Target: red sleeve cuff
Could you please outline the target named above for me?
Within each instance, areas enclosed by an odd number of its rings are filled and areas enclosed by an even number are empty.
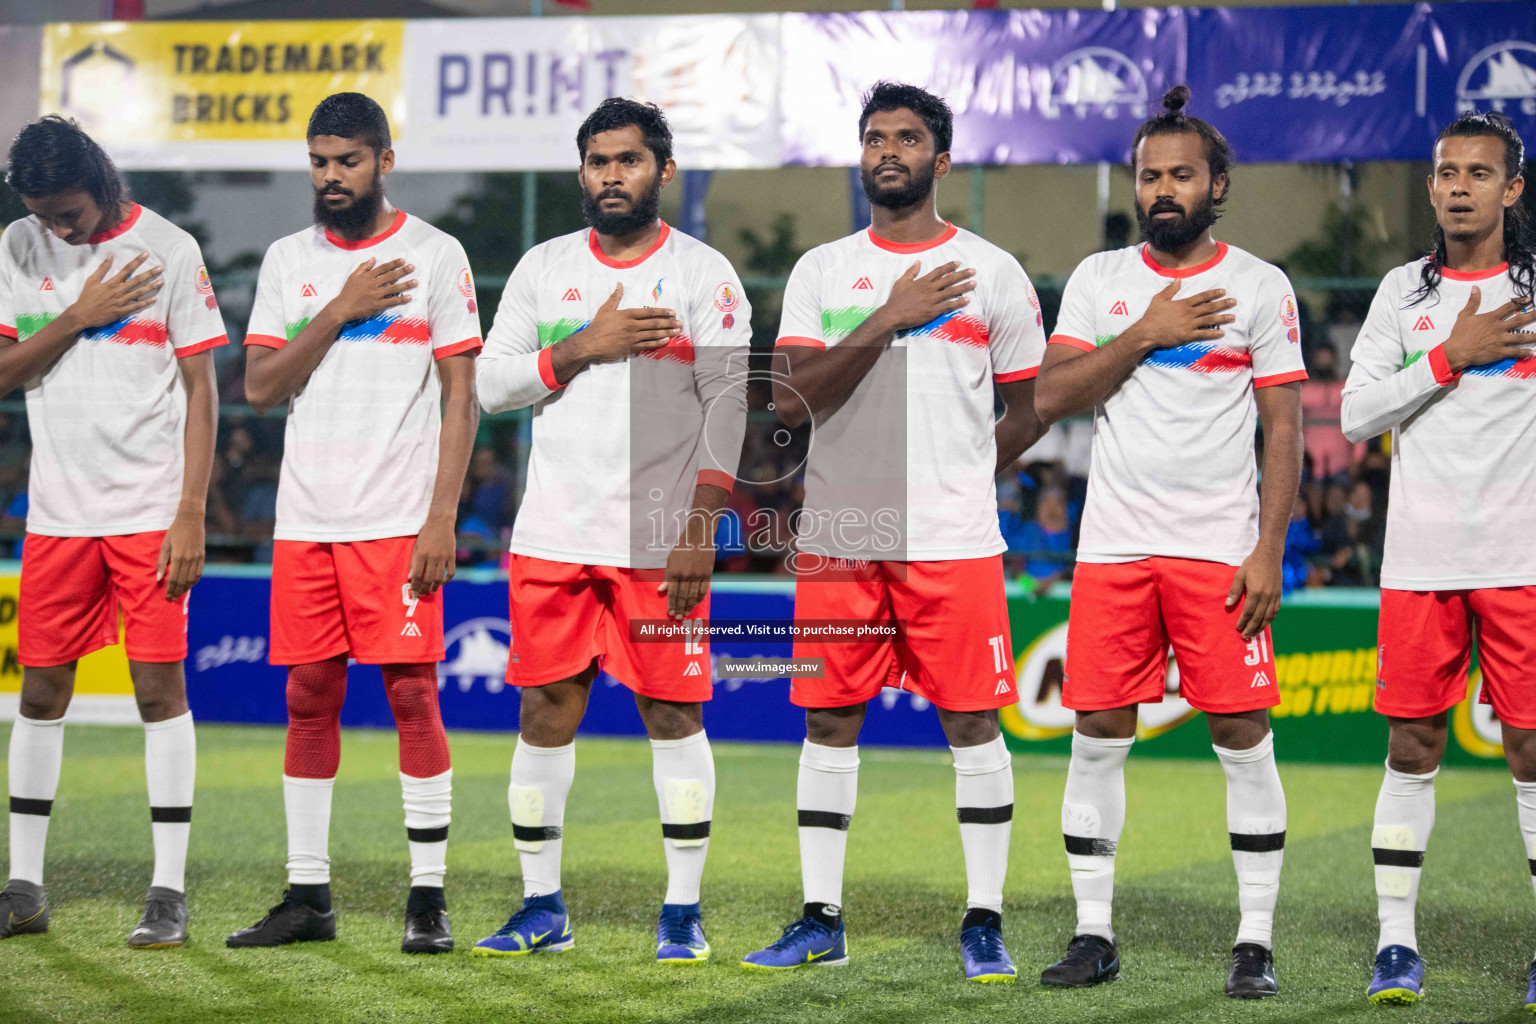
[[[1036,378],[1040,369],[1039,365],[1025,369],[1003,373],[994,373],[994,381],[998,383],[1008,383]]]
[[[552,363],[552,348],[547,347],[540,351],[537,361],[539,376],[546,387],[552,391],[558,390],[563,386],[556,378]]]
[[[0,324],[0,336],[8,337],[14,339],[18,339],[18,331],[16,327],[4,324]]]
[[[228,336],[223,334],[192,345],[176,349],[175,353],[178,358],[184,358],[217,348],[228,344]]]
[[[287,338],[261,334],[246,334],[244,345],[248,346],[252,345],[276,349],[284,347],[287,343]]]
[[[1094,343],[1065,334],[1054,334],[1048,339],[1048,344],[1066,345],[1083,351],[1094,352],[1097,347]]]
[[[1267,376],[1256,376],[1253,380],[1253,388],[1258,389],[1298,381],[1308,380],[1308,376],[1305,370],[1301,369]]]
[[[819,350],[826,350],[826,343],[819,339],[802,336],[781,336],[776,341],[775,348],[787,346],[800,346],[809,347]]]
[[[456,355],[467,353],[477,354],[483,346],[482,340],[478,337],[472,337],[462,341],[436,349],[434,353],[434,359],[441,360]]]
[[[697,484],[717,486],[729,492],[733,490],[735,480],[733,476],[718,470],[705,470],[698,471]]]
[[[1427,358],[1437,384],[1445,386],[1456,380],[1461,374],[1452,372],[1441,344],[1431,349],[1428,353]]]

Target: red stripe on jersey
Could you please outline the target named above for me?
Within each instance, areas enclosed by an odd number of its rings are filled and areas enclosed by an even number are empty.
[[[394,321],[384,328],[375,340],[383,343],[396,344],[429,344],[431,340],[430,329],[427,320],[419,318],[402,318]]]
[[[1247,369],[1252,366],[1251,356],[1247,352],[1216,348],[1206,353],[1189,365],[1190,369],[1200,372],[1227,372]]]
[[[157,347],[164,347],[168,342],[168,330],[163,322],[135,318],[129,320],[117,329],[107,340],[111,342],[128,345],[142,344]]]
[[[1444,386],[1449,384],[1459,377],[1459,374],[1452,371],[1445,353],[1443,343],[1430,350],[1427,357],[1435,379],[1439,385]]]
[[[247,334],[244,341],[244,345],[248,346],[252,345],[277,349],[284,347],[287,343],[287,338],[262,334]]]
[[[998,383],[1008,383],[1036,378],[1039,372],[1039,365],[1025,369],[1003,373],[994,373],[994,381]]]
[[[698,472],[697,477],[697,484],[717,486],[729,492],[733,489],[735,481],[734,477],[722,471],[705,469]]]
[[[16,327],[10,325],[0,324],[0,336],[8,337],[14,339],[18,338],[18,331]]]
[[[1089,352],[1096,351],[1097,346],[1091,342],[1068,335],[1062,334],[1054,334],[1048,339],[1048,344],[1064,345]]]
[[[640,352],[641,356],[661,361],[669,361],[691,366],[695,360],[691,338],[685,335],[679,335],[668,339],[665,345]]]
[[[434,355],[435,359],[440,360],[452,356],[469,352],[477,353],[483,346],[482,340],[478,337],[472,337],[451,345],[435,350]]]
[[[809,347],[820,350],[825,350],[827,346],[822,340],[803,336],[784,336],[776,339],[775,348],[787,346],[800,346]]]
[[[1253,388],[1263,388],[1298,381],[1303,381],[1309,379],[1305,369],[1261,377],[1255,377],[1253,381]]]
[[[176,349],[175,353],[178,358],[184,358],[228,344],[227,335],[220,335],[192,345]]]
[[[946,229],[938,238],[916,243],[900,243],[883,238],[875,234],[872,224],[867,230],[870,241],[878,247],[890,252],[906,254],[919,253],[943,245],[954,238],[958,230],[952,223],[945,221]]]
[[[955,315],[935,327],[932,332],[932,336],[948,341],[975,347],[984,348],[988,345],[989,333],[985,324],[978,317]]]

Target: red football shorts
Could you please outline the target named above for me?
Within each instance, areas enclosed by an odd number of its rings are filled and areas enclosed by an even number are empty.
[[[309,664],[345,654],[363,664],[434,664],[444,660],[442,590],[418,599],[408,583],[415,538],[410,536],[350,542],[275,541],[272,568],[270,662],[275,665]]]
[[[795,620],[801,622],[830,619],[898,622],[904,630],[904,640],[833,642],[821,640],[795,641],[794,658],[824,658],[823,677],[791,679],[790,702],[808,708],[844,707],[868,702],[887,685],[916,693],[942,709],[959,712],[997,709],[1017,702],[1001,555],[974,559],[901,562],[872,561],[803,576],[795,584]]]
[[[637,642],[630,637],[630,620],[668,620],[667,597],[657,589],[664,579],[664,571],[566,563],[512,553],[509,564],[511,646],[507,674],[508,683],[515,686],[540,686],[577,676],[598,658],[604,671],[636,693],[652,699],[684,703],[703,702],[713,697],[712,670],[707,637],[697,637],[660,642]],[[709,619],[708,594],[689,614],[689,619]]]
[[[65,664],[118,641],[118,617],[121,608],[127,658],[140,662],[178,662],[187,657],[187,611],[190,593],[175,601],[166,600],[164,584],[156,582],[156,569],[166,530],[100,538],[44,536],[28,533],[24,541],[19,593],[18,658],[22,666],[43,667]]]
[[[1224,715],[1274,707],[1279,701],[1269,627],[1251,641],[1245,641],[1236,628],[1242,604],[1227,612],[1225,602],[1237,568],[1218,562],[1161,557],[1153,557],[1125,563],[1077,563],[1072,584],[1062,705],[1077,711],[1094,711],[1162,701],[1166,690],[1167,654],[1171,645],[1178,667],[1179,695],[1198,710]]]
[[[1483,681],[1481,702],[1491,703],[1499,719],[1518,729],[1536,729],[1536,586],[1421,592],[1382,589],[1378,633],[1378,680],[1374,708],[1390,717],[1418,718],[1434,716],[1453,707],[1466,698],[1471,650],[1475,635]]]

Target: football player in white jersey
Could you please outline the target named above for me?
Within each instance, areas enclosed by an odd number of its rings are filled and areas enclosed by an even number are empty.
[[[733,268],[719,253],[658,219],[661,191],[675,175],[670,128],[657,106],[611,97],[593,111],[577,132],[583,216],[591,227],[539,244],[524,255],[508,281],[476,375],[487,412],[533,406],[532,443],[526,489],[511,538],[509,683],[521,690],[520,732],[511,762],[509,808],[523,875],[523,902],[500,930],[475,945],[476,955],[513,956],[570,949],[574,941],[560,875],[565,803],[575,772],[575,737],[599,668],[631,690],[650,739],[668,878],[656,934],[657,961],[694,964],[709,958],[699,897],[714,801],[714,764],[702,718],[702,703],[712,696],[710,649],[698,632],[709,614],[708,585],[715,561],[714,524],[732,489],[745,427],[745,376],[751,312]],[[668,642],[647,642],[637,633],[644,623],[682,626]]]
[[[9,746],[10,880],[0,898],[0,937],[47,931],[49,912],[42,884],[45,837],[60,774],[64,718],[73,693],[77,658],[118,641],[120,610],[130,674],[145,733],[145,763],[156,861],[144,915],[127,940],[133,948],[179,947],[188,935],[184,879],[195,771],[195,740],[184,677],[188,592],[202,574],[206,497],[216,435],[217,397],[212,350],[228,341],[197,242],[186,232],[130,200],[111,160],[75,123],[53,115],[24,127],[10,150],[8,181],[32,215],[11,223],[0,240],[0,394],[24,386],[33,445],[19,604],[20,705]]]
[[[1124,762],[1136,735],[1139,702],[1161,702],[1168,687],[1168,650],[1176,653],[1179,695],[1203,713],[1227,780],[1227,817],[1241,912],[1226,993],[1253,999],[1276,994],[1271,934],[1286,828],[1285,799],[1275,762],[1267,709],[1279,700],[1268,627],[1280,605],[1284,542],[1301,472],[1300,381],[1304,379],[1296,302],[1283,272],[1211,236],[1230,185],[1230,148],[1216,128],[1183,112],[1190,92],[1180,85],[1164,96],[1164,110],[1137,129],[1132,148],[1137,211],[1144,243],[1091,256],[1071,275],[1035,396],[1044,421],[1093,412],[1093,454],[1071,601],[1062,703],[1077,713],[1061,820],[1077,906],[1077,924],[1066,955],[1041,975],[1043,984],[1075,988],[1112,979],[1120,969],[1111,921],[1115,853],[1125,818]],[[1253,441],[1260,422],[1265,435],[1261,495]]]
[[[806,709],[806,737],[800,757],[797,802],[804,910],[776,941],[744,958],[746,968],[775,970],[849,962],[841,895],[847,836],[857,797],[858,739],[869,702],[891,685],[932,702],[954,758],[957,815],[968,890],[959,932],[964,977],[975,982],[1014,982],[1017,972],[1002,940],[1002,907],[1013,811],[1011,760],[999,727],[998,709],[1017,703],[994,479],[1044,432],[1034,412],[1034,382],[1045,344],[1038,301],[1024,270],[1010,254],[938,217],[936,185],[951,169],[952,114],[944,100],[916,86],[881,82],[867,93],[858,127],[863,185],[873,211],[871,228],[814,249],[798,261],[786,289],[776,351],[775,407],[787,425],[814,424],[814,440],[805,473],[805,501],[796,522],[795,619],[901,623],[904,635],[859,642],[794,641],[795,657],[823,659],[822,675],[791,679],[790,702]],[[1001,394],[1007,410],[996,419],[994,397]]]
[[[453,774],[438,704],[437,664],[444,658],[441,585],[454,575],[456,508],[480,415],[474,392],[474,359],[482,344],[472,278],[462,246],[451,236],[389,204],[382,181],[395,165],[388,120],[378,103],[359,93],[336,93],[316,106],[307,128],[315,224],[272,244],[263,262],[246,337],[248,399],[257,409],[288,405],[273,545],[270,661],[287,667],[288,726],[283,778],[288,837],[288,888],[282,902],[255,924],[228,937],[231,948],[331,940],[337,928],[330,898],[329,824],[349,659],[379,668],[399,736],[399,765],[410,870],[402,952],[439,954],[454,947],[443,889]]]
[[[1481,700],[1491,704],[1502,729],[1504,754],[1515,779],[1520,830],[1536,877],[1536,548],[1536,457],[1528,443],[1536,429],[1536,376],[1530,304],[1536,285],[1536,241],[1522,197],[1524,144],[1503,114],[1465,114],[1439,132],[1427,185],[1437,221],[1431,253],[1386,275],[1356,342],[1341,412],[1343,431],[1354,442],[1392,431],[1392,468],[1383,562],[1375,709],[1389,719],[1386,774],[1376,804],[1372,841],[1380,930],[1369,1000],[1382,1005],[1414,1003],[1422,996],[1424,967],[1415,930],[1415,908],[1423,862],[1435,815],[1434,780],[1446,747],[1448,712],[1468,697],[1468,670],[1475,637],[1482,680]],[[1526,1009],[1536,1010],[1536,968],[1532,964]]]

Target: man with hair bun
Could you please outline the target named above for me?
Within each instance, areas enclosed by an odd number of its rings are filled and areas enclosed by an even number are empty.
[[[1296,304],[1283,272],[1211,236],[1230,189],[1231,148],[1215,127],[1184,112],[1190,90],[1176,85],[1134,136],[1132,165],[1142,244],[1089,256],[1070,278],[1037,384],[1036,409],[1046,423],[1091,411],[1094,417],[1093,455],[1071,604],[1062,703],[1078,712],[1061,816],[1078,921],[1065,956],[1041,975],[1046,986],[1082,987],[1113,979],[1121,968],[1111,920],[1115,853],[1125,819],[1124,763],[1136,735],[1138,704],[1161,701],[1170,689],[1169,646],[1177,659],[1177,694],[1206,715],[1214,748],[1226,775],[1228,826],[1242,912],[1225,993],[1243,999],[1276,994],[1271,932],[1286,829],[1285,799],[1276,767],[1267,709],[1279,702],[1268,625],[1280,607],[1284,541],[1301,474],[1300,381],[1305,380]],[[1261,494],[1253,441],[1260,423],[1265,436]]]
[[[33,447],[19,598],[18,644],[23,686],[9,746],[10,878],[0,896],[0,938],[48,931],[49,909],[43,883],[44,845],[61,769],[65,713],[72,699],[78,658],[119,641],[119,612],[135,699],[145,728],[145,765],[155,859],[143,917],[127,937],[133,949],[180,947],[189,933],[184,881],[195,777],[195,738],[184,674],[189,593],[203,570],[206,496],[213,456],[218,403],[212,350],[228,340],[197,242],[187,232],[131,200],[114,164],[75,122],[51,115],[24,127],[10,148],[8,181],[31,215],[11,223],[0,240],[0,394],[24,387]]]
[[[1392,468],[1383,562],[1375,707],[1390,722],[1386,769],[1375,810],[1372,844],[1380,929],[1369,1000],[1378,1004],[1411,1004],[1422,997],[1424,966],[1416,935],[1415,912],[1424,855],[1435,817],[1434,781],[1446,747],[1448,712],[1465,699],[1473,638],[1478,646],[1483,702],[1491,704],[1502,727],[1504,754],[1514,777],[1520,830],[1536,876],[1536,552],[1536,459],[1528,448],[1536,423],[1531,299],[1536,286],[1536,243],[1522,198],[1524,146],[1507,117],[1495,112],[1464,114],[1439,132],[1427,185],[1437,221],[1431,253],[1386,275],[1357,340],[1340,414],[1344,433],[1354,442],[1392,431]],[[1536,966],[1532,963],[1524,1008],[1536,1012]]]

